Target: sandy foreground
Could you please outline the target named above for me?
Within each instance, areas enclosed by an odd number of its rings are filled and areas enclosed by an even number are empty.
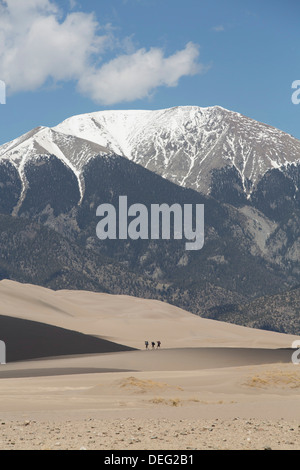
[[[95,335],[139,350],[40,358],[28,361],[11,362],[0,367],[0,449],[71,449],[136,450],[251,449],[300,449],[300,367],[291,363],[291,344],[297,337],[245,328],[200,318],[167,304],[122,296],[63,291],[55,292],[38,287],[22,285],[4,280],[0,284],[0,314],[47,324],[90,335]],[[162,342],[162,350],[144,351],[145,339]]]
[[[299,398],[300,374],[293,367],[275,364],[271,366],[254,366],[196,371],[154,372],[90,374],[1,380],[0,433],[0,448],[7,449],[135,450],[248,449],[300,449],[300,423]]]

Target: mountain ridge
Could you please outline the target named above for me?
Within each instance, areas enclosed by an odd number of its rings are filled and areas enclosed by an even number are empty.
[[[190,187],[206,194],[210,193],[209,183],[211,170],[230,166],[236,168],[241,178],[244,190],[248,195],[267,170],[280,167],[290,162],[298,161],[300,153],[300,141],[280,130],[266,124],[260,123],[241,114],[218,106],[204,108],[193,106],[181,106],[173,108],[151,111],[144,110],[114,111],[104,111],[71,117],[54,128],[63,133],[80,136],[106,147],[115,153],[122,155],[180,185]],[[249,187],[248,180],[252,183]]]
[[[172,108],[155,110],[103,111],[73,116],[53,127],[38,127],[0,147],[0,163],[8,159],[18,171],[25,191],[27,186],[24,170],[25,165],[31,160],[41,155],[54,155],[73,171],[77,179],[82,200],[85,188],[85,184],[82,175],[84,165],[96,155],[118,154],[131,160],[175,183],[221,199],[219,180],[220,173],[223,184],[236,188],[236,194],[225,197],[224,202],[233,203],[237,199],[249,200],[257,188],[258,184],[268,171],[276,169],[283,172],[288,165],[300,162],[300,141],[289,134],[266,124],[260,123],[241,114],[218,106],[203,108],[195,106],[180,106]]]

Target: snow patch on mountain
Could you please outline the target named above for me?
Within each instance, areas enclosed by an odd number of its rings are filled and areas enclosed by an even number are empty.
[[[173,108],[153,111],[149,110],[104,111],[74,116],[52,128],[40,127],[0,147],[0,160],[9,159],[19,172],[23,185],[24,195],[28,185],[25,174],[26,164],[34,164],[39,155],[54,155],[73,171],[77,179],[82,200],[85,188],[83,169],[90,159],[97,155],[105,155],[113,153],[121,155],[178,184],[210,194],[212,171],[234,166],[241,179],[244,191],[249,196],[259,181],[269,169],[282,167],[300,160],[300,141],[290,135],[272,127],[218,106],[203,108],[192,106],[182,106]]]
[[[14,213],[17,214],[20,206],[25,196],[29,184],[26,177],[25,167],[29,164],[37,164],[39,156],[54,155],[64,163],[75,175],[77,179],[81,197],[80,203],[84,194],[84,180],[82,176],[82,168],[90,159],[96,155],[106,155],[109,151],[98,144],[71,135],[67,135],[56,131],[47,127],[39,127],[20,137],[0,147],[0,160],[9,159],[18,171],[21,179],[23,188],[21,197],[19,202],[15,209]]]
[[[186,106],[154,111],[141,110],[119,111],[105,111],[71,117],[54,128],[56,131],[88,140],[105,147],[118,154],[122,155],[178,184],[208,193],[210,189],[211,171],[226,166],[234,166],[240,175],[246,193],[251,191],[265,172],[272,168],[279,168],[289,162],[294,162],[300,160],[300,141],[277,129],[218,106],[203,108],[192,106]],[[252,185],[245,184],[250,180]]]

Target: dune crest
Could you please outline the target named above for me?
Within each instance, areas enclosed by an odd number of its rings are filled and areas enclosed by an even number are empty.
[[[246,348],[290,348],[296,336],[248,328],[222,322],[201,318],[179,308],[163,302],[132,297],[82,291],[55,291],[34,285],[22,284],[8,280],[2,280],[0,284],[0,315],[39,322],[82,333],[95,336],[134,348],[144,349],[146,340],[150,341],[161,341],[163,348],[227,347]]]

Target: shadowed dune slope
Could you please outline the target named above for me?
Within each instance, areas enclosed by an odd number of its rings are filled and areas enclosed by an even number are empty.
[[[132,351],[103,354],[68,356],[62,356],[45,360],[31,361],[21,363],[15,362],[0,368],[0,378],[35,377],[57,375],[86,374],[112,372],[125,372],[166,371],[190,371],[229,368],[237,368],[245,366],[250,366],[278,364],[291,364],[292,349],[276,349],[232,348],[180,348],[150,351]]]
[[[0,339],[6,343],[6,348],[7,362],[23,361],[31,359],[59,356],[116,352],[133,350],[132,348],[89,335],[42,323],[4,316],[0,316]]]

